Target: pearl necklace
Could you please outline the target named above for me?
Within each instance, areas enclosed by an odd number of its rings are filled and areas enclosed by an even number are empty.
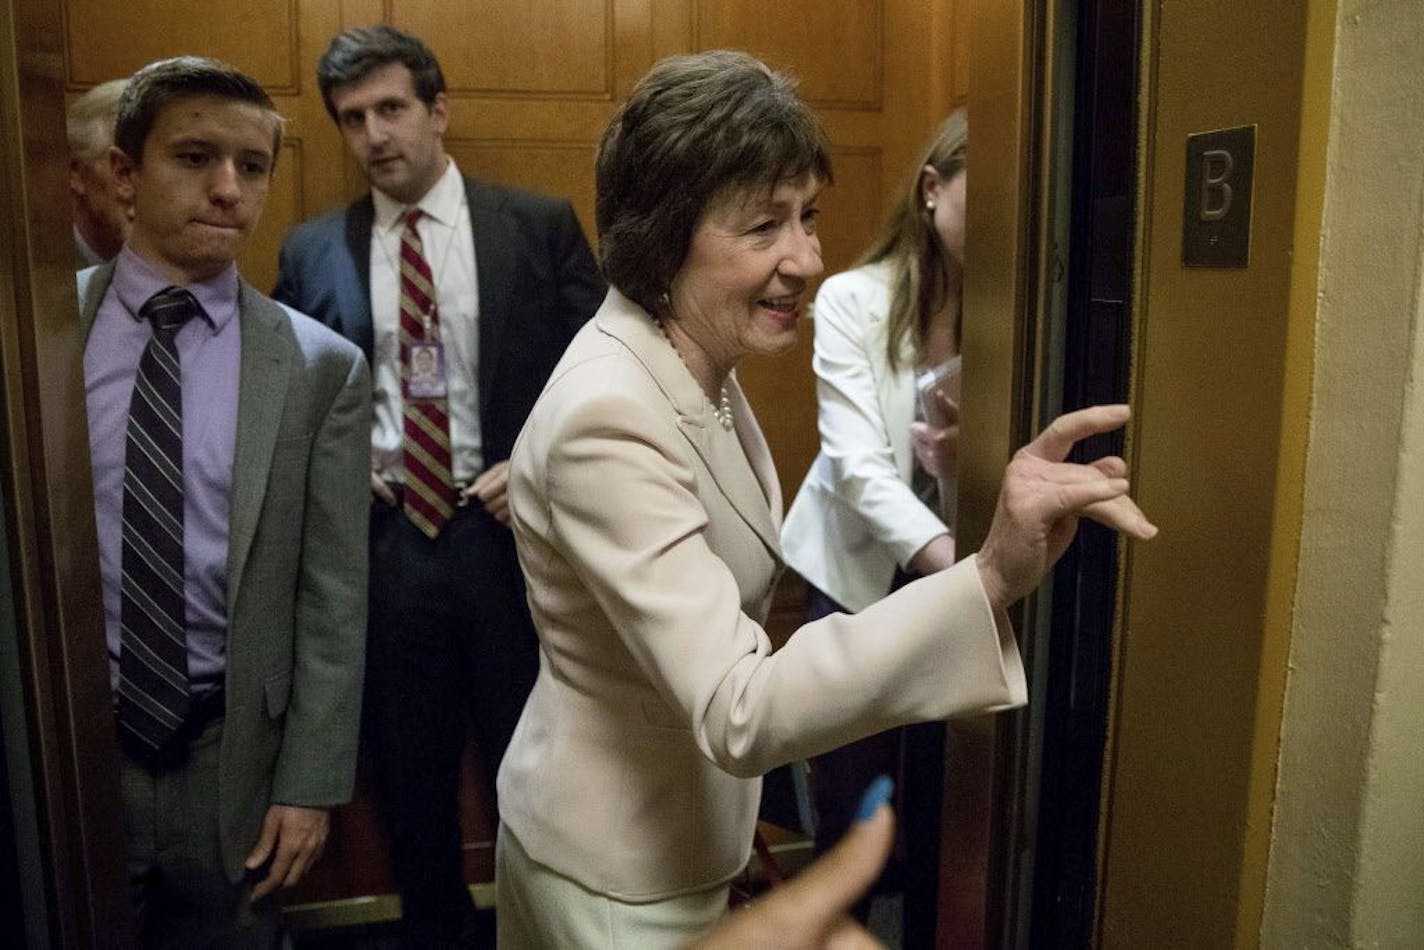
[[[713,408],[714,415],[724,430],[732,432],[734,425],[734,419],[727,385],[725,381],[721,386],[717,404]],[[665,339],[688,371],[692,372],[685,359],[676,346],[668,332],[665,320],[654,317],[654,321]]]
[[[720,391],[719,403],[714,409],[714,413],[724,430],[731,431],[734,425],[733,415],[727,387],[724,383]]]

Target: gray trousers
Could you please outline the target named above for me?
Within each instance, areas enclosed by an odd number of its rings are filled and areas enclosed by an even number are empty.
[[[152,770],[125,755],[121,756],[122,816],[127,844],[131,894],[136,913],[141,946],[148,948],[187,948],[210,947],[258,948],[275,946],[278,933],[277,905],[270,897],[252,906],[249,883],[231,884],[222,868],[218,828],[218,760],[222,734],[222,718],[210,722],[189,745],[187,759],[180,765]]]

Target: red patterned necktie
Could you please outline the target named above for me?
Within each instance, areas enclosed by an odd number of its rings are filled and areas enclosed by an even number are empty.
[[[405,478],[403,509],[406,515],[427,537],[435,538],[453,512],[454,490],[452,471],[447,398],[411,398],[409,384],[411,373],[412,343],[438,341],[439,327],[432,272],[423,254],[423,246],[416,225],[422,213],[418,208],[407,213],[401,239],[400,270],[400,347],[403,394],[403,459]]]

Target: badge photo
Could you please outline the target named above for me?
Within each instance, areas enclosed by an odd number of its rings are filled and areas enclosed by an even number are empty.
[[[447,387],[443,343],[426,341],[410,343],[410,370],[406,385],[406,397],[416,399],[432,399],[447,398]]]

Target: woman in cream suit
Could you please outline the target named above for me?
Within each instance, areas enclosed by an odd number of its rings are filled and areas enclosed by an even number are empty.
[[[934,426],[924,418],[924,399],[917,399],[917,377],[950,367],[957,374],[960,337],[967,123],[962,109],[942,122],[888,219],[882,234],[858,267],[825,280],[814,307],[815,351],[821,449],[789,510],[781,538],[785,563],[809,582],[807,620],[864,609],[910,579],[945,569],[954,564],[954,536],[942,513],[955,499],[940,497],[940,487],[953,485],[958,406],[938,391],[928,397],[939,400]],[[860,793],[877,774],[896,774],[905,748],[905,729],[895,729],[851,743],[810,761],[817,820],[816,847],[822,852],[840,838],[850,824]]]
[[[904,722],[1015,707],[1025,701],[1024,673],[1004,608],[1032,587],[1072,535],[1076,514],[1090,506],[1104,522],[1143,537],[1154,531],[1130,500],[1120,458],[1083,466],[1061,463],[1075,439],[1124,424],[1126,407],[1100,407],[1063,418],[1017,456],[1005,479],[1000,512],[981,555],[912,585],[853,617],[834,616],[801,629],[775,655],[761,626],[779,571],[779,492],[768,449],[731,370],[747,354],[782,352],[793,343],[806,286],[821,270],[816,221],[818,194],[831,175],[827,145],[819,124],[785,78],[744,54],[718,51],[664,60],[639,82],[604,134],[597,160],[597,220],[603,268],[613,288],[593,320],[573,339],[521,434],[511,461],[510,509],[542,653],[539,676],[499,772],[498,939],[504,947],[672,947],[706,931],[726,909],[727,882],[745,866],[753,838],[762,772]]]

